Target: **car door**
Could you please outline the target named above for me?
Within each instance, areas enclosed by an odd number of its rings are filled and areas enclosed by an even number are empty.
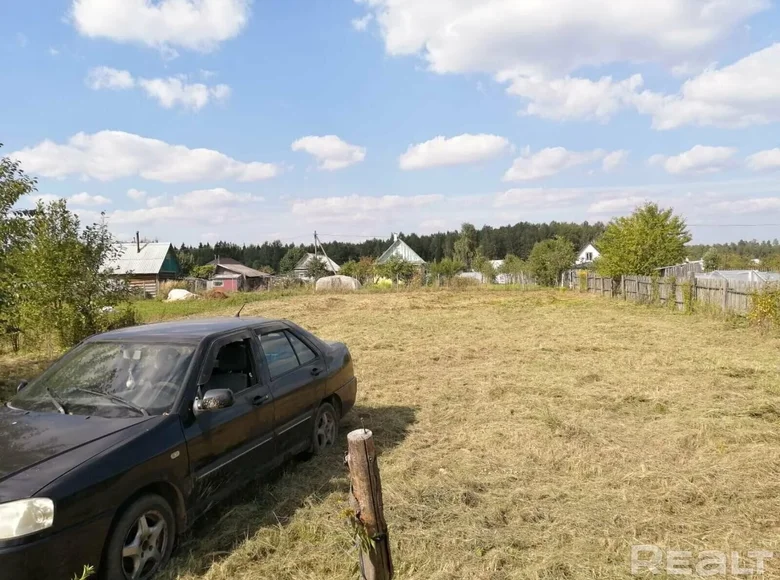
[[[313,426],[314,414],[324,394],[327,371],[323,357],[317,348],[282,324],[262,328],[258,331],[270,382],[271,392],[274,399],[274,428],[278,453],[293,454],[307,449],[310,443]]]
[[[273,398],[269,386],[259,380],[257,361],[259,346],[253,333],[249,330],[217,339],[209,348],[199,376],[199,390],[204,393],[213,388],[230,388],[234,393],[234,403],[231,407],[202,413],[190,421],[184,428],[193,479],[193,506],[196,512],[201,512],[225,495],[272,464],[275,457]]]

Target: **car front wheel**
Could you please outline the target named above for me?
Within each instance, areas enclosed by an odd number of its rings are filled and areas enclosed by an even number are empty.
[[[329,403],[323,403],[319,408],[315,417],[314,428],[311,450],[315,455],[326,448],[332,446],[337,442],[339,417],[333,406]]]
[[[105,578],[113,580],[151,580],[167,564],[173,548],[175,537],[175,519],[172,509],[165,499],[157,495],[150,494],[139,498],[125,510],[114,528],[108,543],[105,559]]]

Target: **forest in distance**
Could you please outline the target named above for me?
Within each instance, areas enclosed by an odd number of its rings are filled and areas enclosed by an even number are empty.
[[[594,240],[598,247],[598,239],[606,227],[603,222],[586,223],[553,222],[540,224],[525,222],[499,227],[486,226],[473,230],[480,253],[488,259],[503,259],[509,253],[527,260],[534,245],[538,242],[560,236],[568,240],[578,251]],[[184,271],[188,272],[192,267],[204,265],[218,257],[232,258],[250,267],[279,274],[284,268],[280,266],[284,257],[291,249],[300,248],[313,253],[313,244],[283,243],[277,240],[260,244],[247,244],[241,245],[225,241],[213,243],[201,243],[196,246],[182,245],[176,249]],[[713,249],[723,255],[731,256],[734,267],[746,267],[752,259],[780,258],[780,241],[775,239],[771,241],[744,241],[709,245],[691,244],[687,245],[687,257],[692,260],[701,259],[707,251]],[[385,238],[374,238],[353,242],[327,239],[327,235],[323,234],[321,241],[329,257],[339,264],[358,260],[362,257],[378,258],[392,243],[392,233]],[[400,237],[419,255],[429,263],[453,257],[455,243],[463,231],[448,231],[424,235],[399,233]]]

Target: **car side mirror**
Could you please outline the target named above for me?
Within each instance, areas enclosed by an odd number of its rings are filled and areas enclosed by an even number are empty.
[[[228,389],[211,389],[204,394],[201,398],[196,398],[193,404],[193,411],[196,416],[203,413],[221,410],[233,406],[234,402],[233,392]]]
[[[22,380],[17,387],[16,391],[17,393],[24,389],[27,386],[28,382],[27,380]]]

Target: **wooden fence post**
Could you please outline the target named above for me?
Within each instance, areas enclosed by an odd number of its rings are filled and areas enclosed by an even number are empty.
[[[723,283],[723,300],[722,305],[724,313],[728,308],[728,290],[729,288],[728,279],[724,278]]]
[[[386,523],[384,518],[381,482],[372,432],[361,428],[348,433],[348,448],[347,463],[349,467],[351,483],[350,502],[358,528],[359,548],[359,561],[361,580],[390,580],[393,576],[393,569]]]

